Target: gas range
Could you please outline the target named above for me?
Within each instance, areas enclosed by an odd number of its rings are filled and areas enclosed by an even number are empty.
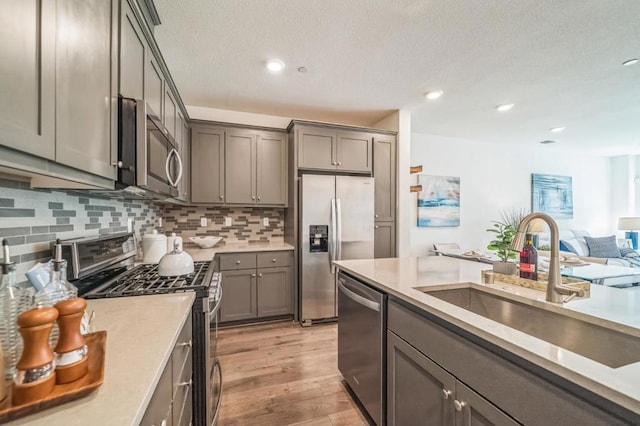
[[[221,274],[215,271],[215,262],[194,262],[194,273],[173,277],[161,277],[158,273],[158,266],[154,264],[145,264],[133,266],[133,258],[136,253],[135,241],[132,234],[119,234],[62,241],[63,256],[68,262],[69,279],[78,289],[79,296],[89,299],[151,295],[191,291],[195,292],[196,297],[191,311],[192,331],[192,360],[193,366],[192,389],[192,408],[193,415],[191,425],[214,425],[220,408],[222,389],[222,371],[216,352],[217,320],[222,298]]]
[[[202,297],[207,295],[211,297],[219,292],[221,274],[213,271],[213,265],[209,262],[194,262],[194,273],[173,277],[163,277],[158,275],[158,264],[144,264],[129,268],[117,268],[79,280],[73,283],[78,289],[78,294],[86,299],[120,297],[142,295],[162,294],[189,291],[195,291],[197,296]]]

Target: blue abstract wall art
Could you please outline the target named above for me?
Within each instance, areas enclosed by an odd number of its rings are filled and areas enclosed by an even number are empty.
[[[572,177],[568,176],[564,176],[540,174],[532,174],[532,211],[545,213],[556,219],[573,219],[573,206]]]
[[[455,227],[460,225],[460,177],[425,175],[418,175],[418,176],[418,182],[422,187],[422,191],[418,193],[418,203],[417,227]]]

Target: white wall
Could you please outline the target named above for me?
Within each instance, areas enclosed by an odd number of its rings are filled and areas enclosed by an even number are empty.
[[[525,208],[531,210],[531,173],[538,173],[564,175],[573,177],[574,219],[558,221],[560,228],[587,229],[596,237],[616,233],[617,218],[611,217],[611,159],[607,157],[598,157],[575,153],[563,153],[541,145],[527,150],[522,148],[511,150],[506,149],[504,144],[494,144],[413,133],[411,137],[411,165],[422,165],[424,174],[459,176],[461,180],[461,226],[451,228],[420,228],[416,227],[417,209],[417,194],[411,194],[410,200],[411,210],[410,226],[411,242],[411,256],[425,256],[435,242],[457,242],[465,249],[479,248],[484,250],[492,235],[486,231],[493,220],[499,220],[502,210]]]

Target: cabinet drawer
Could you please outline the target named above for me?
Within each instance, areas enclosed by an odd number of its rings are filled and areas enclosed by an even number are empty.
[[[276,267],[291,266],[291,252],[287,251],[280,252],[275,252],[257,253],[257,267],[260,268]]]
[[[232,254],[223,254],[219,255],[220,265],[220,270],[236,270],[245,269],[256,268],[256,253],[234,253]]]

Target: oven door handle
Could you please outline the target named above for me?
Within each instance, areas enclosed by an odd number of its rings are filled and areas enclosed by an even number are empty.
[[[219,390],[218,398],[213,416],[211,426],[215,426],[219,413],[221,406],[222,397],[223,389],[223,379],[222,370],[220,362],[218,358],[216,358],[214,364],[214,370],[217,367],[218,376],[219,380],[220,392]]]

